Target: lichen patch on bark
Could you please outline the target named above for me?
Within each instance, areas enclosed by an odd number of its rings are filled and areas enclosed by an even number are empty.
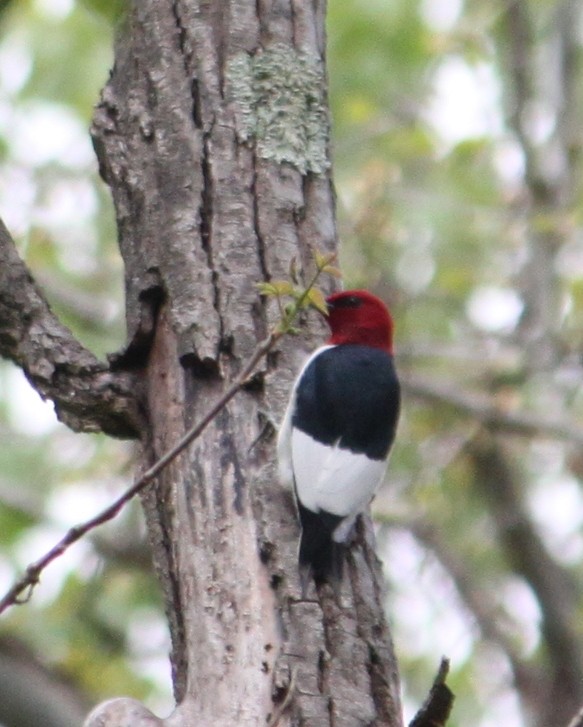
[[[257,156],[279,163],[286,162],[293,165],[303,174],[309,173],[324,174],[330,165],[327,153],[329,134],[329,119],[325,102],[325,76],[322,61],[316,54],[297,50],[283,43],[278,43],[252,56],[243,52],[235,54],[227,63],[226,88],[234,107],[239,138],[243,142],[255,142]]]

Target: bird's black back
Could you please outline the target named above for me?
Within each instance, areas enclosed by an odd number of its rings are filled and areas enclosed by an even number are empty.
[[[380,349],[362,345],[344,344],[327,349],[313,359],[302,376],[296,394],[296,405],[291,424],[323,444],[332,444],[339,442],[340,447],[380,460],[386,457],[393,442],[400,408],[400,389],[391,355]]]

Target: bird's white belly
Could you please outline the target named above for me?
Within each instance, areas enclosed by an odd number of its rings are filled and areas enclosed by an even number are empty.
[[[291,450],[292,464],[298,498],[304,506],[314,512],[322,510],[341,517],[359,513],[366,507],[372,498],[383,476],[386,466],[386,460],[373,460],[363,454],[356,454],[346,449],[320,443],[309,435],[297,429],[292,429],[291,440]]]

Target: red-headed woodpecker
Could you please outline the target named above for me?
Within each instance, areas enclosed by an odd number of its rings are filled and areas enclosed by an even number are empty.
[[[357,517],[369,504],[383,476],[395,433],[400,407],[400,389],[394,366],[392,341],[393,323],[388,310],[380,299],[365,290],[350,290],[327,297],[330,338],[308,358],[294,385],[278,438],[278,454],[281,480],[294,487],[301,526],[299,553],[300,574],[304,593],[311,574],[317,583],[323,580],[338,581],[341,577],[345,546]]]

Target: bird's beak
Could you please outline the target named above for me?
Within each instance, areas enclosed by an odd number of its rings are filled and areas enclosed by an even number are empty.
[[[328,317],[330,314],[332,310],[334,310],[335,306],[333,302],[331,302],[329,297],[328,296],[325,300],[326,311],[325,315]]]

